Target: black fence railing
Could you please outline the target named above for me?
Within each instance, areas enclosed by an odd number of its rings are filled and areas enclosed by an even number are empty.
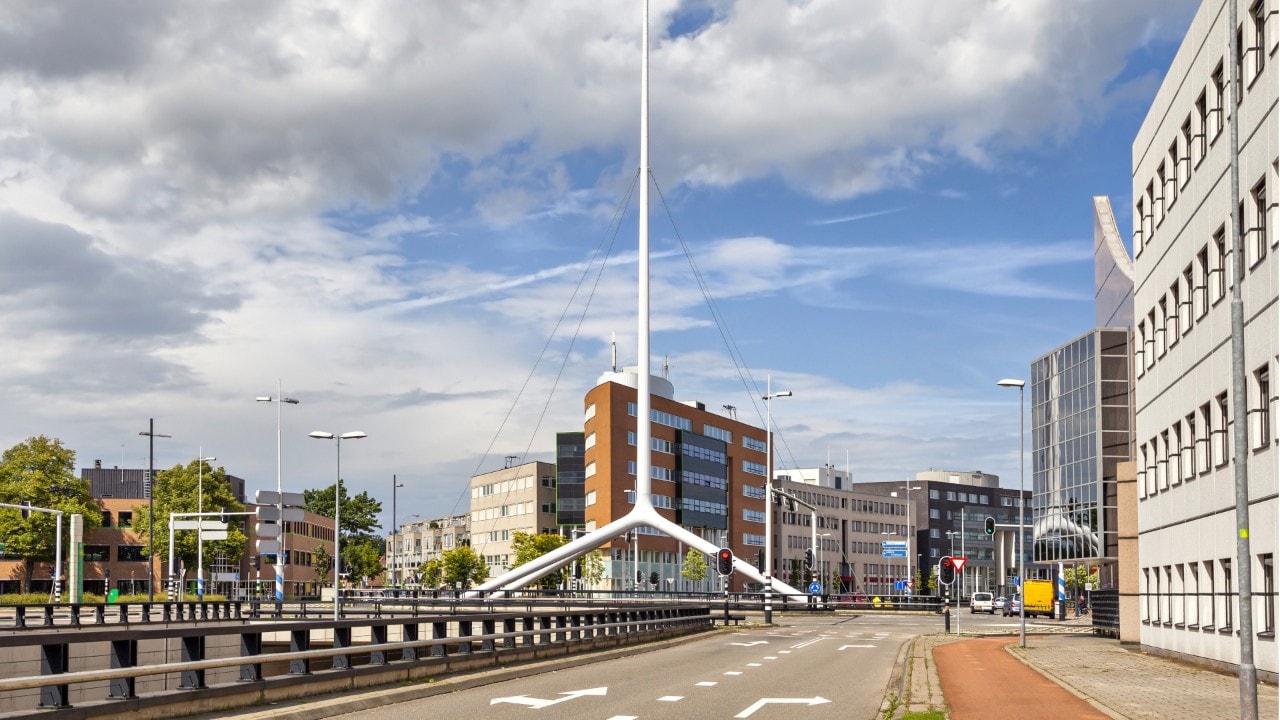
[[[0,635],[0,653],[10,659],[0,671],[0,718],[26,716],[38,709],[44,717],[92,717],[97,716],[172,717],[172,705],[230,708],[314,693],[317,686],[329,690],[421,678],[710,630],[718,616],[714,608],[705,603],[587,607],[452,615],[445,613],[319,620],[255,621],[243,613],[236,621],[207,624],[185,623],[48,629]]]

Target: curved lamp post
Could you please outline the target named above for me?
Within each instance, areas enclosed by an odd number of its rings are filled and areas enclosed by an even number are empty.
[[[340,576],[340,499],[341,483],[340,456],[341,440],[349,440],[362,439],[368,437],[365,433],[358,431],[336,434],[329,432],[316,431],[309,433],[309,438],[334,440],[336,444],[336,456],[337,478],[335,487],[334,548],[334,620],[338,620],[341,612]]]

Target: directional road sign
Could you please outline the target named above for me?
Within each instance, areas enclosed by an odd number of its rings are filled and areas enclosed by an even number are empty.
[[[174,520],[172,526],[174,530],[197,530],[204,529],[206,539],[210,531],[225,531],[228,527],[227,523],[216,520],[200,520]]]
[[[951,559],[952,564],[955,569],[957,573],[963,572],[963,568],[967,562],[967,558],[963,557],[959,557],[953,556]]]
[[[275,491],[267,490],[258,490],[255,494],[255,503],[261,505],[276,505],[280,503],[280,494]],[[305,505],[305,499],[303,493],[286,491],[283,494],[283,504],[287,506],[301,507]]]
[[[810,594],[820,594],[822,590],[822,586],[821,583],[815,581],[808,584],[808,590]]]

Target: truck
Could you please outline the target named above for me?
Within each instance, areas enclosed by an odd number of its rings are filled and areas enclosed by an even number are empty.
[[[1055,590],[1053,582],[1048,580],[1024,580],[1023,585],[1023,599],[1025,615],[1029,617],[1040,615],[1050,618],[1054,617]]]

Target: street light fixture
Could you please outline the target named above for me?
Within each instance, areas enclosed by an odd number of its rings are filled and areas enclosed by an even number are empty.
[[[1020,647],[1026,647],[1025,594],[1020,591],[1025,584],[1024,549],[1025,522],[1024,518],[1025,496],[1025,455],[1024,420],[1025,414],[1024,401],[1025,381],[1018,379],[1007,378],[999,380],[997,384],[1002,387],[1016,387],[1019,391],[1019,406],[1020,412],[1019,435],[1020,457],[1020,481],[1018,501],[1019,511],[1018,544],[1019,589],[1020,643]]]
[[[313,431],[308,436],[317,439],[334,440],[336,445],[336,457],[337,479],[335,487],[334,548],[334,621],[338,620],[341,612],[340,576],[340,498],[341,492],[340,449],[342,440],[349,440],[362,439],[368,437],[364,432],[354,431],[337,435],[331,432]]]
[[[254,399],[258,402],[274,402],[277,406],[277,523],[279,523],[278,546],[278,551],[274,568],[275,574],[275,597],[277,603],[283,603],[285,582],[284,578],[285,564],[287,558],[282,481],[282,413],[281,408],[283,404],[298,405],[300,400],[282,396],[282,381],[278,381],[278,394],[274,396],[259,396]]]
[[[198,560],[197,567],[197,598],[202,601],[204,597],[203,548],[203,528],[202,485],[203,465],[207,462],[216,461],[216,457],[204,457],[202,447],[198,449],[198,513],[197,520],[199,524],[197,531]]]
[[[792,397],[792,391],[771,392],[771,374],[767,380],[767,393],[761,398],[767,402],[766,450],[765,516],[765,622],[770,625],[772,621],[772,516],[773,512],[772,493],[773,460],[772,439],[773,430],[772,417],[772,399],[782,397]]]
[[[154,430],[154,419],[150,418],[148,431],[139,432],[139,436],[147,436],[149,440],[149,462],[147,480],[148,512],[148,597],[150,603],[154,603],[154,544],[153,540],[155,532],[154,521],[154,441],[155,437],[172,438],[166,434],[157,434]],[[175,572],[172,567],[168,569],[171,575]]]
[[[405,486],[397,482],[395,473],[393,475],[392,487],[393,493],[392,526],[391,551],[389,554],[390,576],[391,585],[394,589],[398,587],[397,580],[399,576],[396,571],[396,567],[399,561],[398,532],[398,527],[396,517],[396,505],[397,489]]]

